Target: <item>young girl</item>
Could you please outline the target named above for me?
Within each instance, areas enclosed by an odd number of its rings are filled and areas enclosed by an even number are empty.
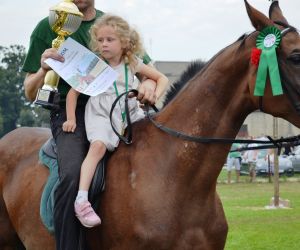
[[[100,54],[105,61],[119,73],[119,79],[106,91],[97,96],[90,98],[86,106],[85,117],[85,123],[88,140],[90,141],[90,147],[87,156],[82,164],[78,194],[74,204],[76,215],[82,224],[87,227],[92,227],[101,223],[100,217],[96,214],[88,200],[88,191],[97,165],[104,155],[106,150],[113,151],[118,145],[119,139],[114,133],[111,127],[109,115],[112,104],[118,95],[134,87],[134,75],[138,73],[143,76],[156,82],[156,88],[155,92],[157,99],[163,94],[168,84],[168,78],[154,68],[145,64],[135,55],[143,55],[143,51],[139,35],[136,31],[130,28],[127,22],[120,17],[111,15],[105,15],[97,20],[90,30],[91,36],[91,49]],[[67,96],[67,120],[63,125],[63,130],[67,132],[74,132],[76,127],[75,110],[78,94],[77,90],[71,89]],[[121,101],[116,107],[113,117],[113,122],[116,129],[121,133],[126,126],[124,118],[124,106]],[[144,112],[139,106],[137,100],[133,98],[129,101],[130,115],[133,123],[134,122],[144,118]]]

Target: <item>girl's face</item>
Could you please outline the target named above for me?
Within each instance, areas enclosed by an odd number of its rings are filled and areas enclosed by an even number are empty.
[[[98,42],[98,46],[101,56],[108,61],[110,65],[114,66],[118,65],[121,61],[121,59],[123,51],[122,44],[120,39],[117,35],[114,28],[112,26],[107,25],[100,27],[96,32],[96,37]]]

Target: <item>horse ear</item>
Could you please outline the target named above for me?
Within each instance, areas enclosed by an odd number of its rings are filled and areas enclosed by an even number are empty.
[[[282,22],[286,24],[288,24],[287,20],[286,19],[283,15],[281,10],[279,6],[279,1],[277,0],[272,0],[272,4],[270,5],[269,14],[270,19],[274,21],[278,21]]]
[[[260,31],[266,27],[269,26],[273,25],[273,23],[269,18],[259,11],[257,10],[248,3],[247,0],[244,0],[247,12],[252,24],[256,30]]]

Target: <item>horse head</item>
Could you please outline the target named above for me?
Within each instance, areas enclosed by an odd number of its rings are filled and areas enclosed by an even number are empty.
[[[278,1],[273,1],[269,10],[269,18],[254,8],[245,0],[247,12],[253,26],[257,30],[247,37],[251,42],[256,41],[259,34],[262,31],[267,27],[276,27],[281,32],[281,39],[280,43],[276,49],[280,78],[282,83],[283,95],[273,95],[271,86],[270,77],[268,77],[264,94],[259,98],[253,95],[258,71],[257,67],[253,66],[250,67],[248,83],[250,92],[252,95],[252,99],[256,104],[260,102],[259,106],[263,111],[276,117],[278,116],[284,118],[298,127],[300,126],[300,64],[300,37],[297,31],[297,29],[290,25],[280,9]]]

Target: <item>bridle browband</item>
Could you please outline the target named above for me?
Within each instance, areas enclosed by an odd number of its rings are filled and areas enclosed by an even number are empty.
[[[285,28],[282,30],[281,31],[281,37],[283,38],[287,33],[292,32],[297,32],[297,29],[296,28],[285,23],[280,21],[274,21],[274,23]],[[263,96],[259,96],[259,107],[260,111],[265,112],[263,106]]]
[[[251,150],[257,149],[276,148],[278,149],[278,152],[280,152],[281,148],[287,146],[293,146],[300,145],[300,135],[296,136],[277,139],[275,140],[268,136],[269,141],[253,140],[243,139],[221,138],[200,137],[196,136],[191,136],[173,129],[165,126],[155,121],[151,115],[148,104],[145,104],[146,114],[147,118],[152,122],[154,126],[166,133],[177,138],[193,142],[200,143],[207,143],[230,144],[234,143],[247,144],[254,143],[259,144],[263,144],[263,146],[251,147],[247,147],[239,149],[238,151]],[[123,142],[128,145],[132,143],[132,126],[131,122],[129,109],[128,104],[128,98],[131,93],[137,97],[138,91],[134,89],[128,91],[123,93],[117,97],[112,106],[110,113],[110,120],[112,128],[115,133],[119,138]],[[127,128],[126,135],[121,135],[115,128],[113,124],[112,115],[116,105],[123,96],[125,96],[125,111],[127,123],[128,124]],[[154,105],[150,105],[155,112],[158,112],[158,110]]]

